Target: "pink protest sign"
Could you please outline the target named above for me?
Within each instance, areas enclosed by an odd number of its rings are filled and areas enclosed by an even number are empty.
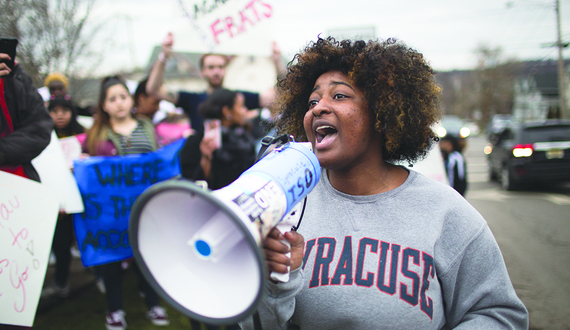
[[[224,1],[178,0],[185,22],[183,30],[175,31],[175,35],[187,35],[190,31],[194,38],[176,38],[177,49],[182,50],[200,52],[210,52],[234,55],[249,55],[270,56],[272,47],[275,16],[274,4],[275,0],[240,0]],[[195,38],[199,39],[199,43],[195,42]]]
[[[50,189],[34,181],[0,171],[0,324],[6,324],[26,326],[32,326],[40,296],[47,268],[50,251],[59,208],[59,201],[53,198]]]

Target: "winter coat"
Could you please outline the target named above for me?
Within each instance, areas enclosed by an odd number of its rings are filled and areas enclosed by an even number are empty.
[[[38,92],[31,79],[20,67],[20,65],[16,65],[14,69],[14,74],[11,78],[6,76],[2,77],[4,84],[4,93],[7,107],[9,111],[13,124],[14,132],[7,136],[0,138],[0,165],[11,165],[13,166],[22,165],[25,173],[28,178],[40,182],[40,177],[30,161],[39,155],[49,144],[53,127],[53,121],[46,108],[42,98]],[[0,119],[0,131],[3,130],[5,123]]]

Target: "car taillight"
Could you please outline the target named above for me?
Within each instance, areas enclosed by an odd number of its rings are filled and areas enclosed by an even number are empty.
[[[530,157],[533,153],[533,146],[532,144],[528,144],[522,145],[523,144],[518,144],[513,148],[512,152],[515,158],[516,157]]]

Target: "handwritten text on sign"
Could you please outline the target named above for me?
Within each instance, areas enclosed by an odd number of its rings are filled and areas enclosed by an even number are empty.
[[[273,8],[270,4],[271,0],[215,0],[195,1],[187,0],[180,3],[191,12],[193,20],[208,31],[209,36],[217,45],[224,40],[231,39],[249,31],[260,23],[272,17],[273,13]]]
[[[74,173],[85,207],[84,214],[74,214],[74,223],[82,261],[85,266],[97,265],[126,259],[133,256],[128,237],[128,227],[130,211],[137,197],[147,188],[153,184],[173,177],[180,174],[178,153],[185,140],[181,139],[155,152],[137,155],[106,157],[95,157],[75,162]]]
[[[56,221],[59,207],[59,202],[51,197],[52,193],[39,183],[0,171],[0,311],[0,324],[11,324],[27,326],[32,326],[46,271]]]

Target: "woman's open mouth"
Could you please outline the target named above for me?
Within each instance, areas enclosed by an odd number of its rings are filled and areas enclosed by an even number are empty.
[[[332,126],[328,125],[322,125],[317,127],[315,131],[316,145],[317,148],[322,148],[326,147],[332,143],[337,136],[338,132],[336,128]]]

